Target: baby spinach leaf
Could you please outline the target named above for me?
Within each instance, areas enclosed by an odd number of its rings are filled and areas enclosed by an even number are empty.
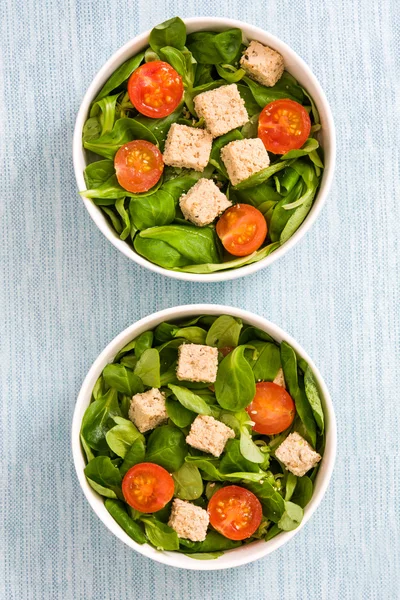
[[[292,191],[292,190],[298,181],[300,177],[300,173],[291,167],[288,167],[278,174],[280,189],[280,194],[285,195]]]
[[[250,117],[248,122],[243,125],[240,131],[241,131],[242,136],[247,139],[252,138],[256,138],[258,135],[258,133],[259,113],[256,113]]]
[[[144,461],[146,449],[145,448],[144,439],[142,434],[135,439],[130,447],[127,451],[125,455],[124,460],[120,468],[120,472],[122,477],[127,473],[130,468]]]
[[[263,511],[266,517],[272,522],[277,523],[281,518],[285,510],[285,504],[281,495],[277,492],[269,481],[265,477],[262,482],[246,483],[245,487],[254,493],[260,501],[263,507]]]
[[[270,222],[269,233],[272,241],[280,240],[282,233],[291,217],[294,213],[295,209],[290,211],[286,210],[286,206],[302,197],[303,191],[303,181],[298,181],[287,195],[282,197],[281,199],[274,208]]]
[[[152,196],[162,184],[162,178],[160,178],[159,182],[149,190],[140,194],[135,194],[124,189],[119,185],[115,172],[106,181],[96,188],[88,189],[80,192],[80,195],[89,198],[93,198],[98,205],[107,204],[99,201],[104,200],[114,200],[127,197],[138,199],[142,201],[148,196]]]
[[[256,391],[253,373],[251,368],[244,355],[245,347],[241,345],[235,349],[223,359],[218,368],[217,377],[215,384],[215,392],[218,403],[227,410],[238,411],[248,406],[253,399]]]
[[[83,127],[82,136],[82,143],[95,139],[99,137],[101,133],[101,126],[98,117],[89,117],[86,121]]]
[[[196,465],[184,462],[180,469],[171,475],[173,476],[175,487],[174,496],[184,500],[194,500],[200,497],[203,492],[203,482],[199,471]]]
[[[278,527],[282,530],[286,531],[290,531],[297,528],[300,524],[302,520],[303,516],[303,509],[298,505],[291,502],[285,502],[285,510],[283,514],[278,523]]]
[[[104,380],[102,374],[101,374],[97,380],[93,388],[92,393],[92,398],[95,400],[99,399],[99,398],[105,394],[106,390],[106,388]]]
[[[280,99],[290,99],[300,103],[302,103],[304,99],[304,95],[302,89],[297,82],[286,70],[279,81],[273,87],[267,87],[245,76],[243,80],[248,86],[254,98],[260,107],[263,108],[272,101]]]
[[[234,347],[238,346],[240,333],[243,324],[241,319],[233,317],[229,315],[220,315],[211,326],[207,334],[205,341],[206,345],[211,346],[216,346],[217,348],[230,347]]]
[[[201,64],[196,64],[194,86],[198,87],[199,86],[210,83],[210,82],[214,81],[212,74],[213,69],[213,65]]]
[[[85,182],[88,189],[94,189],[99,187],[107,181],[111,176],[115,174],[114,164],[112,160],[101,160],[92,163],[88,165],[85,169],[84,174]]]
[[[110,208],[106,206],[101,206],[101,210],[105,213],[111,222],[113,228],[114,228],[118,235],[122,232],[122,226],[121,222],[114,209]]]
[[[87,477],[87,480],[90,485],[98,494],[103,496],[107,498],[117,498],[117,497],[116,493],[112,490],[96,483],[96,482]]]
[[[240,440],[240,451],[244,458],[248,461],[254,464],[255,463],[260,464],[265,463],[266,455],[262,453],[260,449],[254,442],[250,432],[247,427],[242,425],[241,427]]]
[[[245,103],[245,107],[248,114],[250,118],[260,113],[260,105],[256,102],[252,93],[248,86],[242,83],[238,83],[237,85],[239,93]]]
[[[149,44],[153,51],[157,53],[164,47],[169,46],[182,50],[184,48],[186,41],[186,27],[184,22],[178,17],[174,17],[154,27],[150,33]]]
[[[97,456],[85,466],[84,472],[87,478],[104,488],[107,488],[113,491],[117,497],[122,497],[121,487],[122,479],[119,470],[112,463],[110,458],[106,456]]]
[[[220,33],[202,31],[193,33],[188,36],[188,47],[191,52],[198,63],[203,64],[213,64],[230,63],[239,55],[242,42],[242,34],[241,30],[237,28],[233,28]]]
[[[163,151],[166,138],[171,125],[180,119],[182,112],[182,103],[177,108],[177,109],[165,117],[156,119],[141,115],[135,116],[135,121],[143,125],[154,135],[158,142],[161,151]]]
[[[170,424],[158,427],[149,436],[147,444],[146,461],[155,463],[165,468],[170,472],[175,472],[181,467],[187,454],[188,450],[183,432],[173,425]]]
[[[302,149],[292,150],[288,152],[282,156],[282,160],[297,158],[304,156],[306,156],[317,149],[319,145],[317,140],[313,138],[308,138],[301,148]]]
[[[251,326],[245,326],[242,331],[240,335],[239,341],[239,345],[248,344],[250,340],[254,340],[254,338],[265,341],[274,343],[275,341],[270,335],[258,328]]]
[[[81,433],[89,447],[99,451],[107,450],[108,447],[105,438],[106,433],[114,424],[111,418],[116,415],[120,415],[120,409],[118,403],[117,391],[114,389],[110,389],[102,396],[90,404],[86,410],[82,422],[82,426]]]
[[[244,472],[252,472],[256,473],[259,472],[259,466],[253,461],[247,460],[242,454],[239,440],[234,439],[230,439],[227,443],[222,457],[220,463],[220,471],[224,474],[228,474],[231,472],[243,471]]]
[[[219,483],[213,482],[208,482],[205,489],[205,493],[207,500],[210,500],[215,493],[220,489],[224,486],[223,485]]]
[[[85,141],[83,145],[86,149],[109,159],[113,159],[117,151],[123,144],[136,139],[143,139],[157,145],[157,139],[151,131],[137,120],[125,117],[117,120],[112,130],[103,135],[93,140]]]
[[[103,371],[103,376],[106,384],[120,392],[131,397],[136,394],[143,392],[144,389],[141,381],[138,376],[129,369],[120,364],[108,364]]]
[[[111,428],[106,434],[106,440],[109,447],[114,453],[123,458],[125,458],[128,451],[136,439],[143,437],[132,422],[124,419],[123,422]]]
[[[257,340],[252,340],[247,343],[258,351],[257,352],[256,358],[253,358],[251,350],[247,359],[253,371],[255,381],[273,381],[275,378],[281,366],[280,351],[278,346],[274,343],[268,342],[264,342]]]
[[[81,432],[80,437],[81,444],[85,454],[87,462],[88,462],[94,458],[95,456],[92,451],[90,447],[86,442]]]
[[[190,264],[191,260],[182,255],[181,253],[166,242],[158,239],[148,239],[138,234],[134,240],[134,247],[138,254],[150,261],[162,267],[170,269],[175,268],[180,268]]]
[[[135,375],[140,378],[144,385],[151,387],[158,388],[160,387],[160,359],[158,351],[154,348],[150,348],[145,350],[140,357],[134,371]]]
[[[311,209],[316,191],[316,189],[307,193],[307,198],[295,211],[290,217],[285,226],[280,236],[280,240],[281,244],[285,243],[297,230],[303,222]]]
[[[276,173],[285,168],[291,161],[281,161],[273,164],[252,175],[246,179],[242,181],[235,186],[233,186],[233,190],[241,190],[257,186],[266,181],[272,176]]]
[[[145,350],[149,349],[152,347],[154,335],[152,331],[146,331],[141,334],[136,338],[134,350],[136,358],[139,359]]]
[[[127,344],[119,351],[114,360],[117,361],[121,358],[120,357],[134,349],[136,344],[136,339],[134,339]]]
[[[204,345],[206,340],[207,332],[203,329],[199,327],[195,326],[187,326],[189,327],[178,328],[174,333],[174,337],[178,338],[182,338],[192,343],[197,344]]]
[[[216,69],[220,77],[226,80],[230,84],[239,82],[245,75],[245,71],[241,68],[237,69],[231,65],[227,64],[222,65],[216,65]]]
[[[142,61],[144,56],[144,52],[142,52],[137,55],[131,58],[120,66],[111,76],[107,81],[96,97],[94,102],[98,102],[102,98],[109,94],[127,80],[130,76],[139,66]]]
[[[320,430],[322,434],[324,430],[324,415],[323,411],[320,397],[317,385],[312,371],[308,365],[304,375],[304,382],[306,395],[310,405],[316,422]]]
[[[263,472],[241,472],[243,471],[232,472],[225,474],[220,471],[218,467],[218,462],[216,462],[211,458],[205,458],[197,456],[187,456],[185,460],[189,463],[193,463],[202,471],[203,479],[207,481],[230,481],[234,482],[238,481],[247,482],[256,482],[263,481],[267,476],[267,474]]]
[[[103,135],[108,132],[112,130],[115,121],[116,105],[119,94],[114,95],[105,97],[100,100],[95,102],[92,105],[90,112],[90,117],[97,117],[99,121],[101,128],[100,135]]]
[[[152,240],[152,242],[163,242],[162,247],[155,248],[154,254],[150,260],[165,267],[167,248],[169,246],[174,254],[183,259],[183,264],[197,263],[202,262],[219,262],[219,254],[215,232],[209,227],[200,228],[192,226],[176,225],[165,225],[167,226],[155,227],[141,231],[135,240]],[[138,252],[144,248],[142,246]],[[183,266],[174,264],[173,266]]]
[[[289,472],[287,474],[285,486],[285,501],[290,501],[292,497],[296,487],[297,481],[297,477],[293,474]]]
[[[160,56],[149,47],[145,50],[144,60],[146,63],[160,60]]]
[[[207,533],[205,540],[201,542],[193,542],[189,540],[180,539],[180,545],[184,547],[186,553],[198,553],[221,552],[235,548],[241,545],[241,541],[236,541],[230,540],[218,532],[212,530]]]
[[[130,220],[129,215],[124,206],[125,201],[124,197],[116,201],[115,206],[116,209],[121,218],[122,223],[124,224],[124,228],[120,234],[120,239],[125,240],[129,236],[131,227],[130,226]]]
[[[196,414],[184,407],[181,403],[176,401],[169,397],[166,400],[166,408],[168,416],[175,425],[180,428],[184,428],[190,425],[193,421],[196,416]]]
[[[313,483],[309,477],[305,476],[297,479],[297,484],[292,496],[290,499],[296,504],[304,508],[308,504],[311,499],[313,492]]]
[[[213,143],[209,161],[213,166],[217,168],[220,173],[228,180],[228,175],[220,154],[221,150],[224,146],[232,141],[243,139],[242,135],[238,129],[235,129],[219,137],[214,140]]]
[[[192,554],[187,554],[185,555],[192,559],[201,560],[213,560],[218,558],[224,554],[223,552],[218,552],[198,553],[199,552]]]
[[[187,409],[198,414],[205,415],[210,415],[212,411],[209,405],[199,396],[195,394],[190,390],[184,387],[179,386],[171,384],[168,384],[169,389],[170,389],[181,404]]]
[[[316,426],[311,408],[306,396],[303,381],[300,388],[297,367],[297,358],[293,349],[290,345],[283,341],[280,348],[282,366],[287,387],[289,392],[295,403],[297,413],[305,427],[310,442],[315,449],[316,441]]]
[[[145,530],[147,537],[153,546],[160,550],[166,550],[173,551],[179,549],[179,539],[177,533],[170,527],[166,524],[152,517],[143,517],[141,519],[145,526]]]
[[[129,206],[129,211],[133,222],[138,230],[146,229],[152,227],[168,225],[175,219],[175,202],[172,196],[163,189],[159,189],[153,194],[145,197],[135,198],[131,198]]]
[[[140,544],[143,544],[147,542],[146,537],[140,525],[137,523],[128,515],[122,502],[115,500],[107,499],[105,502],[105,506],[107,510],[124,531],[135,541]]]

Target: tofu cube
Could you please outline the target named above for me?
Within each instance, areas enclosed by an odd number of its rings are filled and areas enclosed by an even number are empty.
[[[144,433],[152,429],[165,422],[168,418],[165,401],[165,396],[158,388],[153,388],[143,393],[139,393],[133,396],[131,402],[129,412],[129,418],[136,426],[141,433]]]
[[[202,178],[189,190],[187,194],[183,194],[179,201],[180,207],[185,218],[200,227],[205,226],[213,222],[217,216],[221,214],[232,205],[225,195],[219,189],[213,181],[209,179]]]
[[[204,118],[207,128],[215,138],[220,136],[238,127],[242,126],[249,120],[244,101],[240,95],[236,84],[231,84],[198,94],[194,99],[194,105],[198,116]]]
[[[277,373],[273,381],[273,383],[282,387],[285,389],[286,389],[286,387],[283,370],[284,369],[280,368]]]
[[[229,143],[224,146],[221,151],[221,157],[227,170],[232,185],[236,185],[256,173],[269,166],[270,160],[264,145],[260,138],[252,138],[250,139],[236,140]]]
[[[190,168],[202,172],[208,163],[211,151],[212,143],[212,136],[207,130],[174,123],[170,128],[167,137],[163,157],[164,163],[169,166]]]
[[[299,477],[303,476],[321,460],[321,456],[317,453],[305,439],[296,432],[290,434],[278,448],[275,453],[276,458],[281,461],[290,472]]]
[[[249,77],[265,86],[271,87],[275,85],[282,75],[284,70],[284,61],[282,55],[276,51],[256,41],[252,41],[244,53],[240,61],[241,67],[245,70]]]
[[[209,517],[207,511],[189,502],[175,498],[172,505],[172,508],[168,524],[177,533],[178,537],[190,540],[194,542],[200,542],[205,540],[209,521]]]
[[[191,426],[189,434],[186,438],[186,442],[193,447],[204,452],[209,453],[218,458],[222,453],[228,440],[235,437],[235,432],[223,423],[210,416],[200,415],[196,417]]]
[[[177,379],[195,382],[214,383],[216,379],[218,366],[218,349],[210,346],[194,344],[182,344],[178,350]]]

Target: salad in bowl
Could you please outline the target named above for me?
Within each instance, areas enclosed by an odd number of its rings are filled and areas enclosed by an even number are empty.
[[[282,52],[248,36],[240,27],[211,30],[188,31],[185,23],[177,16],[153,28],[144,47],[115,70],[92,99],[82,127],[77,130],[85,156],[83,197],[100,210],[117,239],[123,242],[131,257],[140,257],[146,265],[173,276],[192,275],[199,281],[206,275],[216,277],[262,261],[288,243],[311,212],[324,176],[324,156],[319,142],[325,134],[316,104],[308,90],[289,72]]]
[[[265,330],[238,316],[239,310],[218,314],[218,306],[209,311],[179,318],[168,318],[141,332],[122,345],[111,360],[96,369],[98,376],[90,390],[86,385],[86,405],[77,406],[74,421],[80,457],[75,459],[81,484],[105,502],[101,510],[111,516],[120,536],[123,532],[136,549],[150,548],[152,558],[175,554],[172,564],[182,559],[219,560],[228,552],[245,552],[261,542],[267,553],[274,548],[273,543],[299,527],[309,504],[318,502],[328,482],[333,464],[334,425],[326,390],[321,393],[320,376],[288,341],[275,339]],[[258,546],[253,559],[263,550]]]

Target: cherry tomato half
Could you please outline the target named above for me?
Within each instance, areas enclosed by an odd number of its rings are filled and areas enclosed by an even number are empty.
[[[161,466],[151,463],[139,463],[131,468],[125,475],[122,482],[122,492],[127,503],[138,511],[146,513],[152,513],[162,509],[172,498],[174,493],[174,482],[172,476]]]
[[[152,61],[141,66],[133,72],[128,82],[128,92],[130,100],[135,107],[140,113],[149,117],[156,118],[165,117],[174,111],[181,102],[183,94],[183,85],[181,76],[168,63],[161,61]]]
[[[289,99],[283,99],[274,101],[266,105],[261,112],[259,117],[258,136],[263,142],[267,150],[276,154],[284,154],[293,149],[300,149],[309,136],[311,128],[311,123],[309,115],[302,105]]]
[[[252,429],[260,434],[272,435],[280,433],[289,427],[293,421],[295,414],[295,405],[292,398],[284,388],[272,382],[261,382],[256,384],[256,393],[252,402],[246,409],[251,419],[255,424]]]
[[[267,224],[263,215],[259,210],[252,206],[244,204],[236,204],[227,210],[218,221],[216,225],[216,231],[223,245],[228,252],[235,256],[246,256],[257,250],[263,243],[267,234]]]
[[[120,147],[115,156],[114,163],[117,179],[120,185],[125,189],[131,192],[136,193],[145,192],[154,186],[161,177],[164,167],[162,155],[159,149],[153,144],[144,140],[136,140],[127,143]]]
[[[222,488],[215,493],[209,502],[207,510],[210,518],[211,525],[220,533],[229,539],[234,540],[242,540],[248,538],[256,531],[260,524],[262,517],[262,507],[260,502],[256,496],[248,490],[239,486],[231,485]]]

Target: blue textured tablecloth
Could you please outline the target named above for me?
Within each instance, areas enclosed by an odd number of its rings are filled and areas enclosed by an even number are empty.
[[[0,599],[13,600],[201,600],[285,599],[292,600],[399,599],[400,567],[399,349],[400,221],[399,174],[400,121],[399,106],[400,13],[398,1],[352,0],[189,1],[164,0],[3,0],[0,5],[0,43],[1,279],[0,392],[1,398]],[[294,540],[266,559],[234,570],[209,573],[177,570],[153,563],[123,545],[102,525],[85,500],[76,480],[70,449],[70,424],[76,396],[86,371],[105,345],[128,324],[157,309],[196,301],[219,302],[247,308],[269,318],[292,334],[314,358],[331,390],[339,426],[338,458],[331,486],[318,512]],[[263,27],[285,40],[308,62],[323,85],[333,109],[338,135],[338,163],[334,187],[322,214],[310,233],[284,259],[254,276],[223,284],[186,284],[152,274],[124,258],[98,231],[77,195],[71,159],[71,143],[74,121],[82,96],[97,70],[117,48],[140,32],[175,14],[232,16]]]

